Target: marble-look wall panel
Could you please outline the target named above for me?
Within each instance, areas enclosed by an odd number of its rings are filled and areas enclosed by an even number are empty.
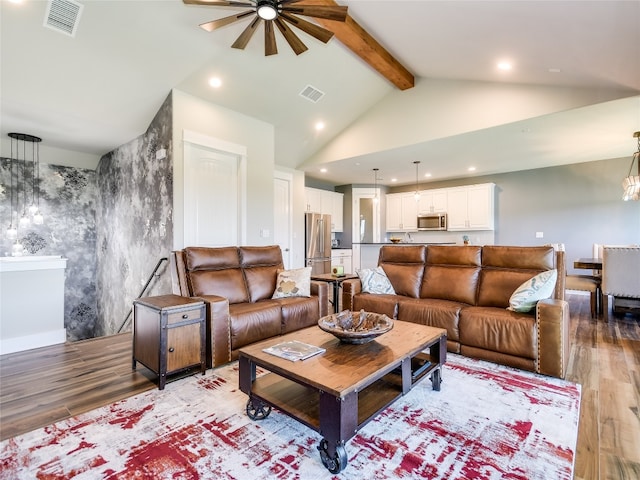
[[[98,196],[96,221],[97,231],[97,278],[98,316],[101,320],[99,336],[117,333],[158,262],[163,257],[168,257],[172,248],[173,226],[172,216],[173,194],[172,153],[172,114],[171,95],[169,95],[144,135],[102,157],[97,169]],[[170,265],[166,261],[152,281],[144,297],[171,293]],[[162,149],[166,150],[166,156],[160,159],[156,152]],[[128,321],[122,331],[130,330],[132,321]]]
[[[95,171],[41,163],[40,176],[36,185],[39,189],[39,207],[44,219],[41,225],[32,224],[18,231],[18,238],[24,247],[24,255],[60,255],[68,260],[65,275],[65,324],[68,340],[72,341],[95,337],[97,317],[95,276],[96,268],[96,240],[95,217],[96,193]],[[9,158],[1,158],[0,166],[0,256],[10,256],[13,241],[7,238],[6,232],[11,222],[11,196],[13,188],[14,208],[20,194],[19,211],[14,211],[14,227],[17,223],[17,217],[21,215],[26,192],[27,205],[31,205],[32,193],[32,183],[27,182],[25,190],[23,180],[25,172],[28,179],[32,173],[32,163],[14,160],[13,165]],[[35,301],[39,292],[33,292]],[[47,161],[41,157],[41,162]]]

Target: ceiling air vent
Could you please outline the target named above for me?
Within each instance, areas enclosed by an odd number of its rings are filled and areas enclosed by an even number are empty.
[[[83,5],[72,0],[50,0],[47,9],[45,16],[44,26],[68,35],[74,37],[76,32],[81,13],[82,13]]]
[[[325,94],[321,91],[310,85],[307,85],[300,93],[299,95],[316,104]]]

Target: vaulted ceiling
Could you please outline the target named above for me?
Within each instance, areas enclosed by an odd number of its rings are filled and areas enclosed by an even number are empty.
[[[262,35],[256,34],[244,51],[229,48],[247,24],[243,21],[208,33],[197,25],[238,12],[237,8],[184,5],[180,0],[86,1],[74,37],[43,27],[47,1],[24,0],[20,3],[1,2],[1,138],[4,150],[8,131],[19,131],[43,137],[43,145],[82,154],[91,161],[142,134],[172,87],[275,125],[276,164],[305,170],[310,175],[337,184],[366,182],[373,167],[381,168],[385,184],[396,176],[398,184],[413,182],[415,158],[435,180],[467,175],[470,157],[477,167],[473,175],[629,156],[635,148],[632,132],[640,129],[640,1],[454,1],[354,0],[336,2],[349,8],[350,21],[339,27],[325,22],[337,35],[326,45],[301,32],[295,31],[310,49],[297,57],[277,32],[279,55],[265,57]],[[308,84],[326,94],[316,104],[302,98],[299,94]],[[513,61],[512,71],[504,72],[495,68],[499,60]],[[215,90],[208,86],[210,76],[220,76],[224,85]],[[303,0],[302,4],[331,4],[334,0]],[[312,127],[322,119],[326,128],[318,133]],[[372,48],[366,33],[378,42]]]

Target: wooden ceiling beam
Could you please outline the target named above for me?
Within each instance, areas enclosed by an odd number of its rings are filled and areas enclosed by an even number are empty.
[[[415,83],[413,74],[408,70],[354,20],[351,16],[347,15],[346,21],[342,22],[316,18],[313,19],[334,33],[337,39],[393,84],[402,91],[413,87]],[[333,0],[302,0],[295,5],[319,5],[334,6],[339,5]]]

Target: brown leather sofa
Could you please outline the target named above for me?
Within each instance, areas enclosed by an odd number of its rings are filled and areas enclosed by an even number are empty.
[[[311,282],[311,297],[293,297],[272,299],[276,284],[278,269],[284,269],[280,246],[244,246],[214,248],[190,247],[171,253],[173,294],[204,299],[207,310],[207,338],[206,355],[208,367],[221,365],[237,358],[237,349],[255,342],[317,324],[319,318],[328,314],[328,285],[323,282]]]
[[[461,246],[411,245],[385,246],[380,249],[379,261],[395,291],[395,295],[362,293],[360,279],[343,281],[343,308],[383,313],[395,319],[429,325],[446,329],[448,351],[561,378],[565,377],[569,351],[569,315],[568,304],[564,299],[564,283],[565,275],[564,252],[556,252],[553,247]],[[522,283],[543,271],[557,268],[558,278],[553,298],[540,301],[531,313],[519,313],[507,309],[511,295]]]

